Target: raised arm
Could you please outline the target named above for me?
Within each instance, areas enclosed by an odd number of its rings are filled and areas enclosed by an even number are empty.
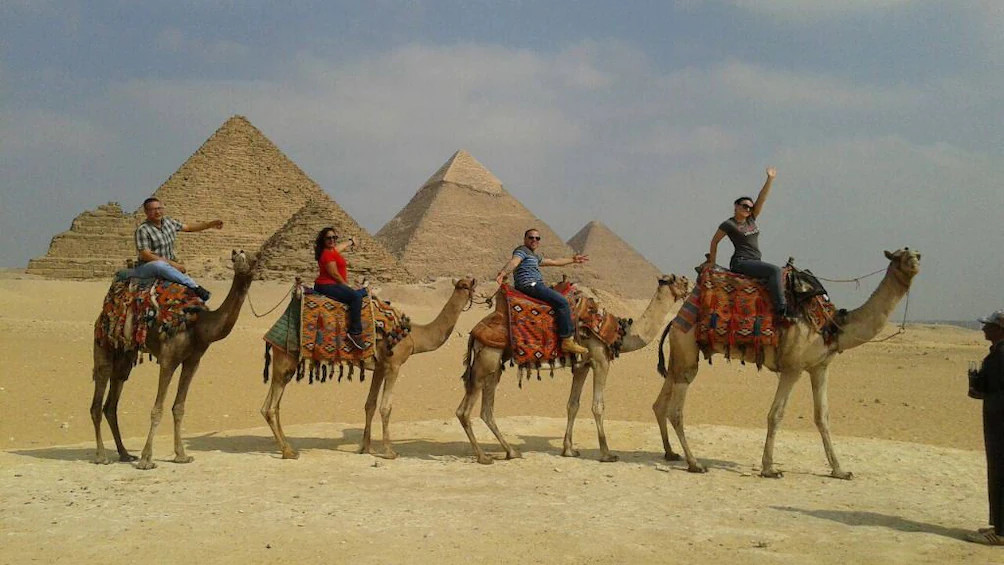
[[[192,224],[182,224],[181,231],[186,232],[200,232],[211,228],[222,229],[223,225],[223,221],[219,219]]]
[[[351,237],[346,241],[336,244],[335,248],[340,254],[350,248],[355,248],[356,244],[354,237]]]
[[[514,255],[503,267],[498,273],[496,279],[497,284],[501,286],[506,276],[510,273],[522,262],[523,258],[518,256]]]
[[[541,266],[563,266],[571,264],[579,264],[589,261],[588,256],[577,254],[570,258],[548,259],[543,259],[540,263]]]
[[[766,170],[767,177],[764,184],[759,193],[753,208],[752,213],[755,218],[759,219],[763,206],[769,194],[773,179],[776,177],[776,169],[773,167],[768,167]]]
[[[716,259],[717,249],[719,242],[727,235],[722,229],[717,229],[711,240],[709,253],[707,262],[712,266],[716,264]]]

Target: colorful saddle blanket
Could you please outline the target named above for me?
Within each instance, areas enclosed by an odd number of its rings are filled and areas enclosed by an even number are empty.
[[[560,349],[553,308],[546,302],[532,298],[506,285],[502,285],[507,306],[509,336],[512,349],[512,357],[515,364],[522,366],[533,364],[537,366],[545,362],[552,362],[559,357],[564,357]],[[574,289],[574,285],[566,285],[561,288],[554,288],[568,299]],[[573,327],[577,325],[575,314],[573,307]]]
[[[146,344],[150,331],[157,332],[161,340],[170,337],[184,330],[198,319],[199,313],[207,310],[203,301],[193,294],[189,288],[177,283],[156,279],[117,278],[110,287],[104,299],[102,310],[94,326],[94,339],[99,345],[126,351],[147,351]]]
[[[374,356],[378,334],[390,350],[409,334],[411,329],[409,318],[377,297],[364,297],[361,318],[363,329],[361,341],[362,349],[357,348],[346,337],[349,322],[347,306],[335,300],[309,290],[304,290],[301,297],[292,299],[286,311],[264,336],[265,341],[272,346],[287,351],[298,351],[301,361],[309,362],[309,367],[298,370],[297,379],[302,378],[306,369],[310,372],[311,382],[316,378],[326,380],[329,368],[333,377],[333,365],[354,367],[363,365],[366,360]]]
[[[727,358],[733,350],[744,351],[752,347],[758,362],[762,360],[763,347],[777,346],[779,325],[785,323],[776,317],[768,290],[760,280],[721,269],[706,268],[700,274],[697,284],[672,322],[683,330],[688,331],[696,326],[696,339],[701,346],[710,349],[723,344]],[[798,304],[800,315],[829,342],[833,335],[828,329],[831,325],[836,309],[825,294],[817,294],[798,300],[789,294],[788,299]],[[787,289],[790,269],[786,267],[783,272]]]

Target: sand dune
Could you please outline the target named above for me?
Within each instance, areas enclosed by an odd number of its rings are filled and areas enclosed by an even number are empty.
[[[522,448],[526,458],[485,467],[474,464],[464,434],[452,415],[462,396],[460,372],[466,332],[484,313],[476,310],[463,315],[453,338],[440,351],[414,357],[405,367],[396,392],[392,430],[401,458],[390,461],[352,454],[360,434],[367,383],[290,384],[282,408],[291,441],[303,452],[299,461],[282,461],[258,411],[268,388],[262,381],[262,335],[279,313],[256,319],[247,306],[231,337],[210,349],[192,386],[185,419],[185,439],[195,463],[170,465],[170,419],[161,424],[155,454],[159,469],[143,473],[125,464],[92,466],[93,432],[89,418],[92,327],[107,283],[0,278],[0,351],[6,367],[0,379],[0,563],[201,560],[213,562],[453,562],[472,559],[505,562],[676,562],[692,556],[738,562],[889,562],[906,563],[987,561],[1000,553],[960,541],[964,530],[980,526],[986,514],[979,404],[965,397],[964,372],[967,361],[981,358],[986,349],[979,332],[944,326],[914,325],[902,336],[845,353],[831,365],[831,423],[838,452],[856,478],[849,482],[826,479],[827,465],[813,424],[807,380],[796,387],[777,446],[777,458],[786,478],[776,481],[757,478],[765,416],[777,380],[772,374],[719,360],[703,367],[689,395],[686,415],[693,449],[712,472],[694,476],[662,461],[651,405],[660,386],[653,345],[614,362],[607,390],[608,437],[621,463],[596,463],[596,435],[587,401],[575,429],[582,460],[559,457],[569,379],[567,370],[517,388],[513,371],[506,372],[495,405],[503,432]],[[119,407],[128,448],[138,453],[149,424],[157,367],[147,362],[134,370]],[[449,293],[448,283],[383,289],[419,323],[432,319]],[[279,302],[287,285],[256,282],[250,293],[259,312]],[[485,427],[478,424],[479,439],[498,452]],[[646,303],[636,300],[623,306],[636,316]],[[209,288],[221,297],[229,283],[216,281]]]

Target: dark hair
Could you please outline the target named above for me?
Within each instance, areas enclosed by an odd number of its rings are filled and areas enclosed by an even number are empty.
[[[146,211],[148,204],[155,202],[160,202],[159,198],[154,197],[150,197],[146,199],[145,199],[142,206],[144,210],[145,211]]]
[[[749,200],[751,204],[755,204],[755,203],[752,197],[746,196],[742,196],[734,201],[734,205],[738,205],[739,204],[745,200]]]
[[[528,237],[530,232],[534,232],[535,231],[539,233],[539,230],[535,228],[530,228],[524,232],[524,239]]]
[[[315,239],[314,248],[314,254],[315,260],[319,260],[325,247],[325,234],[328,232],[334,232],[337,238],[337,233],[334,227],[329,226],[320,230]]]

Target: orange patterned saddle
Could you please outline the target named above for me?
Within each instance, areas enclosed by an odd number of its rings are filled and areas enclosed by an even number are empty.
[[[775,314],[768,289],[761,280],[715,267],[706,267],[700,273],[696,286],[672,322],[685,331],[695,328],[695,337],[709,360],[711,351],[721,347],[727,359],[736,351],[742,357],[751,350],[758,368],[762,366],[764,349],[778,345],[780,329],[790,323]],[[829,342],[835,334],[831,329],[836,309],[824,292],[803,298],[792,296],[790,280],[793,269],[786,266],[783,271],[785,289],[792,304],[797,304],[800,315]]]
[[[125,351],[147,351],[146,343],[151,330],[163,339],[185,330],[198,319],[200,313],[207,310],[205,303],[193,294],[189,288],[177,283],[156,279],[142,279],[118,277],[111,285],[104,299],[101,313],[94,324],[94,339],[99,345]]]
[[[500,298],[493,313],[479,322],[471,331],[472,338],[485,345],[505,350],[504,357],[522,369],[538,368],[544,363],[552,364],[556,361],[563,364],[571,359],[560,349],[553,309],[548,303],[530,297],[504,284],[500,289]],[[597,337],[608,346],[608,355],[612,358],[619,354],[620,344],[631,321],[621,319],[605,311],[591,298],[583,297],[571,283],[563,281],[552,288],[568,298],[571,305],[573,324],[580,332],[588,332]]]

